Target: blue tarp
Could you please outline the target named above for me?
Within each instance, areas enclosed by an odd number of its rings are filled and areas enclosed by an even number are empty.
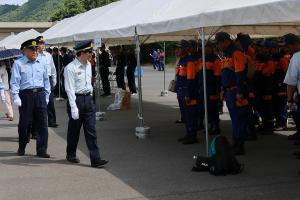
[[[13,58],[20,56],[22,56],[22,51],[18,49],[6,49],[8,50],[4,50],[0,51],[0,60],[3,60]]]

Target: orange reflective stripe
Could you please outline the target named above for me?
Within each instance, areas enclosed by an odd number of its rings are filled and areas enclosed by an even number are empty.
[[[220,60],[216,60],[214,63],[214,75],[217,76],[221,76],[221,61]]]
[[[218,95],[210,95],[209,98],[211,100],[219,100],[220,98],[220,96]]]
[[[250,46],[247,50],[246,55],[248,56],[254,61],[256,57],[255,49],[251,47]]]
[[[189,106],[193,106],[197,105],[197,100],[193,99],[192,100],[191,99],[189,103],[186,102],[186,105]]]
[[[290,61],[290,55],[286,55],[280,59],[280,64],[281,70],[282,68],[285,72],[289,69],[288,68]]]
[[[286,96],[286,92],[279,92],[278,91],[277,96]]]
[[[206,69],[209,70],[213,70],[214,66],[214,63],[210,62],[206,62]]]
[[[273,74],[274,74],[275,70],[275,66],[274,62],[270,60],[271,61],[269,61],[263,66],[262,73],[264,76],[269,76]]]
[[[244,71],[246,66],[247,60],[246,56],[240,51],[235,51],[233,54],[233,59],[235,72],[240,72]]]
[[[193,62],[188,62],[187,65],[186,70],[187,68],[187,79],[195,79],[196,75],[196,73],[195,66]]]
[[[221,67],[222,69],[227,68],[233,69],[233,62],[232,58],[224,58],[226,59],[222,59],[221,62]]]
[[[255,65],[257,71],[261,71],[264,67],[264,63],[260,63],[258,61]]]
[[[242,100],[237,100],[236,103],[237,108],[238,107],[242,107],[248,105],[248,100],[246,99],[240,99]]]
[[[264,95],[263,94],[262,99],[266,101],[271,101],[272,99],[272,95]]]
[[[237,86],[234,86],[226,88],[227,91],[233,91],[237,89]]]

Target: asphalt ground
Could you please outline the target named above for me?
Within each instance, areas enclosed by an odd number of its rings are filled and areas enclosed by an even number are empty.
[[[205,138],[203,133],[199,132],[199,143],[187,146],[178,143],[177,139],[185,133],[184,125],[173,123],[179,118],[179,113],[176,95],[171,93],[166,97],[159,96],[163,88],[163,72],[154,71],[151,67],[145,67],[143,79],[143,102],[145,125],[151,127],[151,138],[144,140],[140,140],[135,137],[135,128],[138,124],[137,114],[138,106],[137,96],[132,96],[131,110],[107,111],[104,121],[97,121],[98,140],[103,158],[111,161],[104,169],[95,169],[89,167],[88,153],[82,131],[78,148],[78,155],[81,160],[81,165],[73,165],[65,162],[65,156],[67,125],[66,101],[56,102],[57,120],[59,127],[54,129],[49,128],[49,146],[48,150],[52,157],[48,160],[40,159],[34,156],[35,152],[35,141],[31,141],[27,149],[25,158],[16,156],[17,144],[17,120],[9,122],[4,119],[0,120],[0,199],[6,200],[73,199],[115,199],[184,200],[204,199],[213,200],[241,199],[245,200],[262,199],[282,200],[286,199],[295,200],[300,199],[300,176],[296,174],[300,169],[300,160],[295,159],[292,152],[298,148],[288,141],[286,136],[294,131],[277,132],[277,134],[265,136],[259,135],[258,141],[246,142],[247,155],[238,157],[239,161],[245,165],[244,171],[239,175],[213,176],[205,172],[197,173],[190,171],[195,161],[191,158],[195,155],[205,155]],[[228,114],[225,108],[225,112],[221,117],[221,124],[222,134],[227,135],[230,140],[231,126]],[[114,96],[99,99],[101,111],[105,111],[106,107],[113,102]],[[168,69],[166,75],[166,88],[174,75],[174,69]],[[3,113],[3,107],[1,103],[0,112]]]

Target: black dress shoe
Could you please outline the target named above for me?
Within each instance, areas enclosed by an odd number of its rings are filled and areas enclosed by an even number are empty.
[[[44,158],[50,158],[50,155],[46,153],[40,153],[42,154],[37,154],[37,157]]]
[[[92,161],[91,163],[91,167],[96,167],[94,168],[100,167],[108,163],[108,161],[104,160],[100,160],[96,161]]]
[[[80,164],[80,160],[75,156],[68,156],[67,154],[66,158],[69,162],[78,164],[79,162]]]
[[[18,149],[17,154],[19,156],[24,156],[25,155],[25,151],[23,150]]]
[[[50,124],[48,124],[48,128],[49,127],[55,128],[58,127],[58,124],[54,123]]]
[[[184,123],[183,120],[179,119],[181,120],[177,120],[174,122],[178,124],[179,123]]]

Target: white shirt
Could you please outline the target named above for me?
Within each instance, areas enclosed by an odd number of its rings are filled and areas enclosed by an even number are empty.
[[[4,90],[9,90],[8,74],[6,68],[6,66],[2,65],[4,66],[0,66],[0,79],[3,85]]]
[[[45,65],[47,69],[48,76],[51,77],[52,77],[53,85],[54,88],[55,86],[57,81],[56,76],[57,76],[56,71],[55,65],[53,59],[53,58],[50,53],[49,53],[45,51],[41,52],[43,53],[39,53],[39,60],[43,62]]]
[[[92,75],[91,64],[87,60],[87,64],[83,64],[76,58],[70,63],[66,66],[64,70],[65,84],[65,90],[68,96],[69,102],[71,107],[75,107],[76,105],[76,98],[75,94],[82,94],[93,93],[92,80]]]
[[[298,52],[294,54],[291,59],[290,62],[287,73],[286,74],[284,82],[285,83],[288,85],[295,86],[297,87],[298,94],[300,94],[300,52]]]

